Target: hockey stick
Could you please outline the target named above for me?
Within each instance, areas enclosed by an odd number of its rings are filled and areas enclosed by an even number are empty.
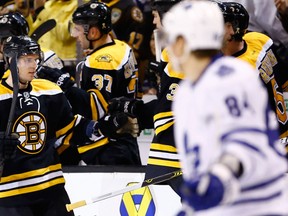
[[[48,19],[48,20],[44,22],[35,29],[33,33],[32,33],[30,37],[34,40],[36,41],[46,33],[52,29],[56,26],[56,22],[55,19]]]
[[[19,88],[18,70],[17,65],[17,56],[14,56],[11,61],[10,69],[12,77],[13,87],[13,95],[12,102],[10,110],[9,115],[7,126],[5,133],[5,136],[9,136],[11,132],[12,124],[15,112],[16,105]]]
[[[155,52],[156,57],[156,61],[159,62],[161,61],[161,47],[159,41],[159,29],[154,29],[153,32],[154,36]]]
[[[68,204],[66,204],[66,208],[68,212],[69,212],[77,208],[87,205],[116,196],[122,194],[135,190],[139,189],[146,186],[152,185],[163,182],[182,175],[182,171],[180,170],[176,170],[178,171],[171,172],[154,178],[148,179],[144,181],[139,183],[122,189],[112,192],[85,200],[82,200],[74,203]]]
[[[17,56],[14,56],[11,61],[10,69],[12,77],[13,87],[13,94],[11,106],[9,114],[8,121],[5,133],[5,137],[7,137],[10,135],[12,127],[15,111],[17,100],[19,88],[18,74],[17,61]],[[4,164],[4,157],[2,156],[0,160],[0,179],[1,177],[3,172]]]

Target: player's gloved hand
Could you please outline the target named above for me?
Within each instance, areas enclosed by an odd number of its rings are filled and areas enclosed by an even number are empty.
[[[59,86],[61,87],[61,88],[64,92],[66,91],[76,83],[71,79],[71,78],[69,74],[64,72],[63,71],[56,68],[52,68],[45,66],[41,66],[37,71],[37,75],[36,73],[37,78],[46,79],[51,81],[55,83]]]
[[[17,146],[18,145],[20,145],[19,136],[17,133],[12,133],[8,136],[5,136],[5,132],[0,132],[0,157],[6,159],[10,159],[14,157],[16,152]]]
[[[109,115],[107,115],[100,119],[96,122],[95,121],[91,121],[87,127],[86,133],[88,137],[92,140],[102,135],[106,137],[112,138],[117,138],[124,134],[130,134],[134,137],[138,135],[139,131],[139,127],[136,118],[132,118],[130,117],[126,114],[122,112],[120,113],[116,113]]]
[[[161,75],[164,68],[164,66],[162,62],[154,61],[150,61],[148,65],[148,71],[153,72],[157,75]]]
[[[240,187],[239,182],[227,166],[219,163],[214,165],[210,171],[206,174],[202,176],[197,180],[192,182],[185,181],[181,190],[181,196],[186,203],[190,206],[196,211],[207,209],[223,204],[232,203],[238,196],[240,191]]]
[[[132,99],[124,97],[120,97],[118,98],[114,98],[109,101],[108,110],[109,113],[122,112],[127,113],[133,116],[138,116],[138,113],[141,112],[141,106],[143,105],[143,101],[142,100]]]

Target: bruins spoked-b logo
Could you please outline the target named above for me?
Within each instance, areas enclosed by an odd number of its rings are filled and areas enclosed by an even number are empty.
[[[13,131],[18,133],[20,137],[19,139],[21,143],[18,147],[21,150],[26,153],[31,154],[36,154],[40,152],[43,148],[44,146],[44,142],[46,138],[46,132],[47,126],[45,117],[41,114],[41,113],[33,111],[29,111],[31,112],[27,112],[19,117],[16,121],[13,128]]]

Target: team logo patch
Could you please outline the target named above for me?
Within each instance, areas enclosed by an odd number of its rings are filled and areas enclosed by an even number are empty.
[[[114,24],[121,18],[122,12],[121,10],[117,8],[113,8],[111,12],[111,20],[112,24]]]
[[[47,126],[45,117],[40,113],[38,112],[32,111],[24,114],[17,119],[14,125],[13,130],[19,134],[19,140],[21,143],[18,147],[20,150],[26,153],[31,154],[36,154],[40,152],[43,148],[44,146],[44,142],[46,138],[46,134]]]
[[[120,212],[121,216],[130,216],[134,215],[149,216],[154,216],[156,212],[156,207],[150,190],[149,187],[145,187],[129,192],[125,193],[122,197],[122,200],[120,206]],[[130,186],[136,183],[130,183],[126,186]]]
[[[104,54],[104,55],[97,56],[95,59],[96,61],[101,62],[111,62],[112,60],[112,56],[108,54]]]
[[[143,14],[141,10],[137,7],[133,7],[131,10],[131,13],[132,19],[138,22],[143,22]]]

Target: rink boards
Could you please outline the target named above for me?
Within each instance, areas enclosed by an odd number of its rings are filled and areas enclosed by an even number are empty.
[[[95,203],[78,208],[74,210],[75,216],[146,216],[174,216],[178,211],[181,208],[180,199],[176,193],[168,186],[164,185],[156,185],[154,186],[146,187]],[[80,167],[82,168],[72,167],[68,168],[64,168],[64,174],[66,181],[66,188],[72,203],[78,201],[100,196],[107,193],[116,191],[130,185],[143,181],[144,175],[144,168],[138,167],[133,168],[131,167]]]
[[[138,138],[138,142],[141,159],[143,166],[139,167],[86,166],[80,167],[64,167],[64,174],[66,181],[66,188],[72,203],[78,201],[100,196],[107,193],[116,191],[130,185],[143,181],[144,177],[145,168],[148,158],[150,145],[153,135],[153,130],[144,130]],[[138,190],[101,201],[74,210],[75,216],[175,216],[181,207],[180,198],[169,186],[163,185],[156,185],[144,188]]]

